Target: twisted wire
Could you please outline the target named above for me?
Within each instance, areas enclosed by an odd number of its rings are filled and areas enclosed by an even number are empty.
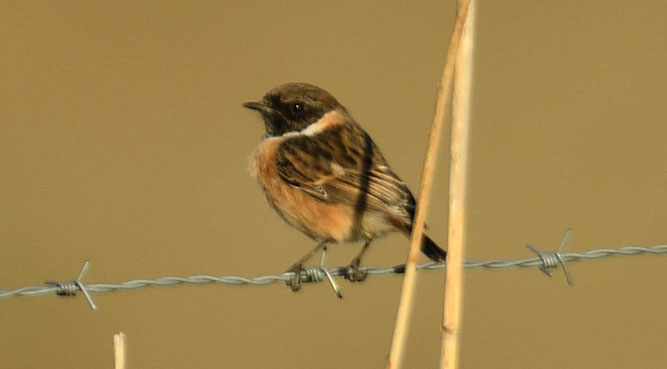
[[[45,286],[31,286],[10,290],[0,290],[0,299],[4,299],[22,296],[36,296],[55,293],[59,295],[73,295],[83,287],[89,292],[103,293],[121,290],[127,290],[158,286],[166,287],[182,284],[204,284],[217,283],[231,285],[266,285],[278,282],[289,282],[293,277],[295,273],[289,272],[277,275],[269,275],[250,278],[238,276],[225,276],[195,275],[186,277],[170,276],[151,279],[137,279],[115,284],[103,283],[95,283],[85,284],[78,279],[71,282],[50,282]],[[644,246],[629,246],[612,249],[606,248],[587,251],[579,253],[558,253],[567,262],[582,260],[591,260],[614,256],[626,256],[642,254],[650,254],[654,255],[667,254],[667,245]],[[486,268],[490,269],[538,267],[551,266],[552,261],[547,261],[540,253],[535,257],[513,260],[500,259],[482,261],[468,260],[464,262],[464,268]],[[403,264],[392,267],[381,267],[371,266],[359,268],[361,272],[366,272],[370,275],[382,275],[402,273],[404,268]],[[324,278],[325,274],[322,268],[305,268],[301,277],[302,281],[311,282],[321,282]],[[428,262],[417,266],[417,270],[431,270],[444,269],[445,265],[440,263]],[[347,267],[328,269],[331,276],[338,277],[345,275]],[[544,252],[543,254],[555,254],[552,252]],[[550,260],[550,256],[545,257]]]
[[[48,285],[52,285],[56,287],[56,292],[55,290],[56,295],[61,296],[75,296],[77,291],[80,289],[76,281],[66,282],[46,281],[45,283]]]

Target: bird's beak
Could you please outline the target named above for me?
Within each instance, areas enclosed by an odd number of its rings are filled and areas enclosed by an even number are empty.
[[[259,111],[262,115],[268,116],[272,113],[273,109],[260,102],[247,102],[242,104],[244,107],[250,109]]]

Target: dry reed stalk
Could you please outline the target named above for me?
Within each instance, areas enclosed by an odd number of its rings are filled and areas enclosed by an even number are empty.
[[[121,332],[114,335],[114,357],[115,369],[126,369],[126,363],[127,359],[125,334]]]
[[[423,234],[425,217],[428,211],[437,155],[444,118],[449,109],[452,86],[452,78],[454,70],[454,63],[464,22],[468,8],[469,0],[463,0],[460,4],[453,32],[449,44],[446,60],[438,90],[435,112],[430,134],[419,193],[419,201],[415,217],[410,248],[406,262],[405,272],[391,346],[386,368],[391,369],[397,369],[401,367],[407,333],[407,329],[412,308],[416,281],[416,264]]]
[[[455,65],[454,88],[452,116],[449,199],[448,249],[441,340],[441,352],[440,369],[454,369],[458,367],[460,332],[460,323],[462,316],[463,282],[462,264],[464,255],[466,220],[466,188],[468,165],[468,153],[471,91],[472,75],[472,58],[474,39],[475,2],[471,0],[458,51]]]

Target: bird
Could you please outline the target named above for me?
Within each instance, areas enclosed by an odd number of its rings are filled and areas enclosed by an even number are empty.
[[[416,202],[408,187],[391,168],[372,138],[341,104],[326,90],[308,83],[285,83],[266,92],[261,100],[243,103],[243,107],[259,112],[264,123],[265,133],[249,158],[249,172],[259,183],[269,204],[286,222],[317,242],[315,247],[287,270],[295,276],[287,284],[294,292],[300,288],[300,275],[304,264],[317,252],[331,243],[352,242],[364,242],[359,252],[352,260],[344,273],[345,278],[353,282],[363,281],[367,274],[359,270],[362,258],[372,241],[391,232],[398,232],[410,238],[414,222]],[[424,233],[420,250],[433,261],[442,262],[446,257],[446,252]]]

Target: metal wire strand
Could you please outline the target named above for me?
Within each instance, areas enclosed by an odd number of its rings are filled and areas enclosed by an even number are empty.
[[[236,276],[223,276],[195,275],[187,277],[170,276],[153,279],[137,279],[115,284],[97,283],[83,284],[80,279],[87,268],[87,262],[77,280],[70,282],[51,282],[46,286],[31,286],[10,290],[0,290],[0,299],[24,296],[39,296],[53,293],[70,296],[81,289],[88,298],[90,293],[103,293],[123,290],[138,289],[155,286],[172,286],[182,284],[208,284],[215,283],[231,285],[266,285],[293,279],[294,273],[290,272],[277,275],[270,275],[251,278]],[[564,262],[599,259],[614,256],[626,256],[642,254],[658,255],[667,253],[667,245],[644,246],[628,246],[612,249],[606,248],[587,251],[580,253],[558,253]],[[464,262],[464,268],[489,268],[487,269],[537,267],[541,268],[559,264],[554,261],[549,253],[542,252],[540,256],[516,260],[490,260],[484,261],[468,260]],[[302,273],[306,274],[305,282],[315,283],[324,280],[324,269],[333,277],[343,276],[347,271],[346,267],[327,269],[320,266],[305,269]],[[360,271],[366,272],[370,275],[383,275],[403,273],[403,265],[391,267],[377,267],[371,266],[359,268]],[[429,270],[444,269],[446,265],[438,263],[428,262],[417,266],[417,270]],[[90,299],[91,306],[95,306]]]

